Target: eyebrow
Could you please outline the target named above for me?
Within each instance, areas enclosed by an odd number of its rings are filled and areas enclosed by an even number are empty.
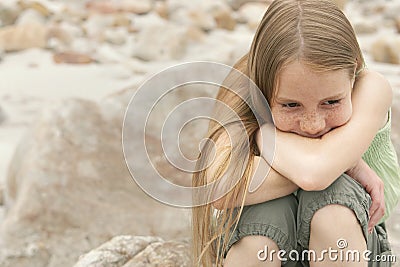
[[[332,99],[336,100],[334,99],[339,99],[343,98],[347,95],[346,92],[344,92],[337,94],[323,99],[320,101],[332,100]],[[282,97],[276,97],[276,101],[281,102],[301,102],[293,99]]]

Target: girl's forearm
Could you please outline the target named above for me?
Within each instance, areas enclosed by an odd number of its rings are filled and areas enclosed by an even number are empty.
[[[251,176],[253,183],[251,183],[249,189],[246,193],[245,197],[244,206],[249,205],[256,204],[264,202],[288,195],[296,191],[299,187],[294,183],[273,169],[269,167],[268,163],[261,157],[254,157],[253,168]],[[243,194],[242,194],[237,198],[239,199],[237,203],[229,203],[228,206],[230,208],[237,207],[242,204]],[[214,207],[221,210],[224,206],[223,201],[225,200],[222,198],[214,203]]]
[[[275,134],[275,149],[271,150],[269,145],[260,149],[263,157],[280,173],[305,190],[321,190],[326,188],[342,174],[355,165],[362,155],[366,150],[381,126],[391,104],[392,94],[391,88],[387,81],[381,76],[375,73],[368,72],[363,74],[356,83],[352,96],[353,108],[353,113],[349,122],[344,125],[333,130],[320,138],[314,139],[303,137],[296,134],[283,132],[274,129],[273,125],[262,125],[261,130],[262,136],[258,134],[257,143],[261,142],[270,143]],[[268,154],[273,152],[273,156]]]

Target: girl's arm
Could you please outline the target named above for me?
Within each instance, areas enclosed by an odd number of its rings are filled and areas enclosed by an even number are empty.
[[[262,156],[280,173],[305,190],[322,190],[326,188],[342,174],[355,165],[367,149],[376,134],[381,127],[392,101],[392,90],[386,79],[376,72],[364,71],[358,79],[352,93],[353,113],[348,123],[331,131],[320,138],[313,139],[300,136],[296,134],[283,132],[277,130],[275,135],[275,127],[270,124],[263,125],[258,132],[256,138]],[[275,136],[275,149],[271,150],[269,144],[263,147],[262,143],[271,144]],[[272,162],[268,159],[273,158]]]
[[[251,176],[252,180],[259,181],[254,184],[259,186],[250,192],[247,192],[245,198],[244,205],[251,205],[267,201],[288,195],[296,191],[299,187],[293,182],[286,178],[269,166],[267,162],[262,157],[254,156],[253,165]],[[226,159],[223,152],[224,148],[229,148],[229,139],[225,133],[218,138],[216,142],[216,157],[206,171],[207,182],[211,184],[219,168]],[[223,197],[214,202],[213,205],[216,209],[231,208],[236,207],[241,205],[242,195],[240,195],[236,203],[228,203],[227,207],[224,207],[224,201],[225,197]]]

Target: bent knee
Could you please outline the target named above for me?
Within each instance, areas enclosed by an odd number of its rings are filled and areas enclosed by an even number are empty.
[[[265,266],[266,262],[270,262],[272,265],[267,266],[280,266],[280,262],[275,253],[270,254],[273,251],[277,253],[279,250],[278,246],[275,241],[267,237],[258,235],[252,236],[246,236],[242,238],[231,247],[228,252],[223,266]]]
[[[334,228],[339,228],[347,229],[355,227],[358,229],[361,226],[354,211],[351,209],[349,207],[337,204],[331,204],[326,206],[325,206],[316,211],[311,220],[311,227],[313,230],[328,231]]]

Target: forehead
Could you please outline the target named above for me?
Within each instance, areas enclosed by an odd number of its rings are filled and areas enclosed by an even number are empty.
[[[296,99],[301,98],[311,98],[324,99],[344,92],[350,89],[350,78],[347,70],[321,71],[316,71],[306,64],[300,61],[294,61],[284,66],[280,71],[278,75],[277,86],[275,93],[276,98]]]

